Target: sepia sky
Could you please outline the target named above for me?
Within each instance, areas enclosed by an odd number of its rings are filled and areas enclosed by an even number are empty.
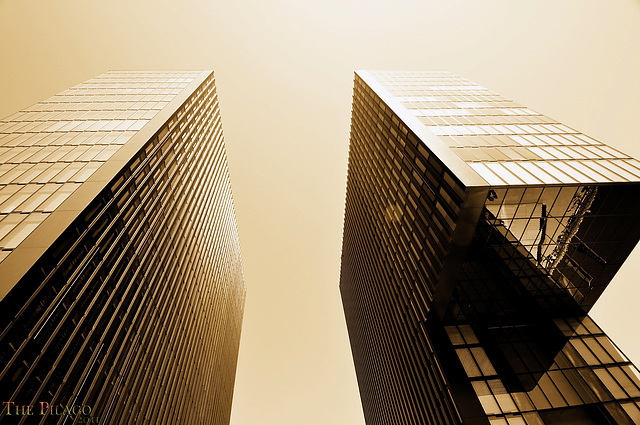
[[[338,287],[353,69],[450,70],[640,159],[640,0],[547,0],[525,1],[501,0],[322,0],[136,1],[0,0],[0,117],[5,116],[110,69],[215,69],[245,269],[247,297],[231,425],[364,425]],[[636,250],[593,310],[594,318],[631,359],[640,365],[640,342],[637,326],[640,322],[639,295],[640,249]]]

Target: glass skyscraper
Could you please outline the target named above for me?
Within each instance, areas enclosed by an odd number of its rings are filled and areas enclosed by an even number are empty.
[[[1,421],[9,423],[80,423],[225,424],[229,421],[245,295],[241,256],[214,78],[211,71],[177,72],[108,72],[25,109],[0,122],[0,381]]]
[[[638,371],[587,314],[640,238],[640,162],[554,120],[504,98],[476,84],[446,72],[399,72],[357,71],[355,77],[340,286],[365,417],[368,425],[381,424],[485,425],[640,424],[640,380]]]

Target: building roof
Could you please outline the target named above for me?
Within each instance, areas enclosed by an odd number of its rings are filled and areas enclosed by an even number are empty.
[[[192,92],[212,71],[109,71],[22,110],[0,121],[0,272],[8,279],[3,279],[7,284],[0,288],[0,299],[4,296],[22,274],[122,168],[176,111]],[[7,265],[8,257],[20,247],[21,254]],[[39,227],[39,235],[34,234]]]
[[[550,118],[505,98],[479,85],[448,72],[392,71],[357,71],[357,73],[382,99],[455,174],[467,186],[500,186],[640,182],[640,162],[623,153]]]

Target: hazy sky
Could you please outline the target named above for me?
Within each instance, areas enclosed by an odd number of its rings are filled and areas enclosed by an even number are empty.
[[[432,1],[320,0],[138,1],[0,0],[0,116],[4,116],[110,69],[215,69],[245,268],[247,298],[231,425],[266,425],[364,424],[338,289],[341,238],[353,69],[450,70],[640,159],[640,0],[560,0],[452,0]],[[593,310],[594,317],[629,357],[640,365],[640,343],[637,339],[640,250],[636,250]]]

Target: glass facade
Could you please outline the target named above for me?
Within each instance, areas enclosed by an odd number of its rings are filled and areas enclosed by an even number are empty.
[[[0,420],[17,423],[229,423],[230,412],[245,294],[240,250],[213,72],[108,72],[0,121],[1,170],[0,175],[0,230],[2,293],[0,304],[0,390],[4,404]],[[32,415],[27,414],[20,406],[31,406]]]
[[[474,424],[528,425],[640,423],[640,381],[638,371],[588,316],[588,312],[640,238],[640,169],[637,161],[578,132],[449,73],[357,71],[355,78],[340,287],[367,424]]]

